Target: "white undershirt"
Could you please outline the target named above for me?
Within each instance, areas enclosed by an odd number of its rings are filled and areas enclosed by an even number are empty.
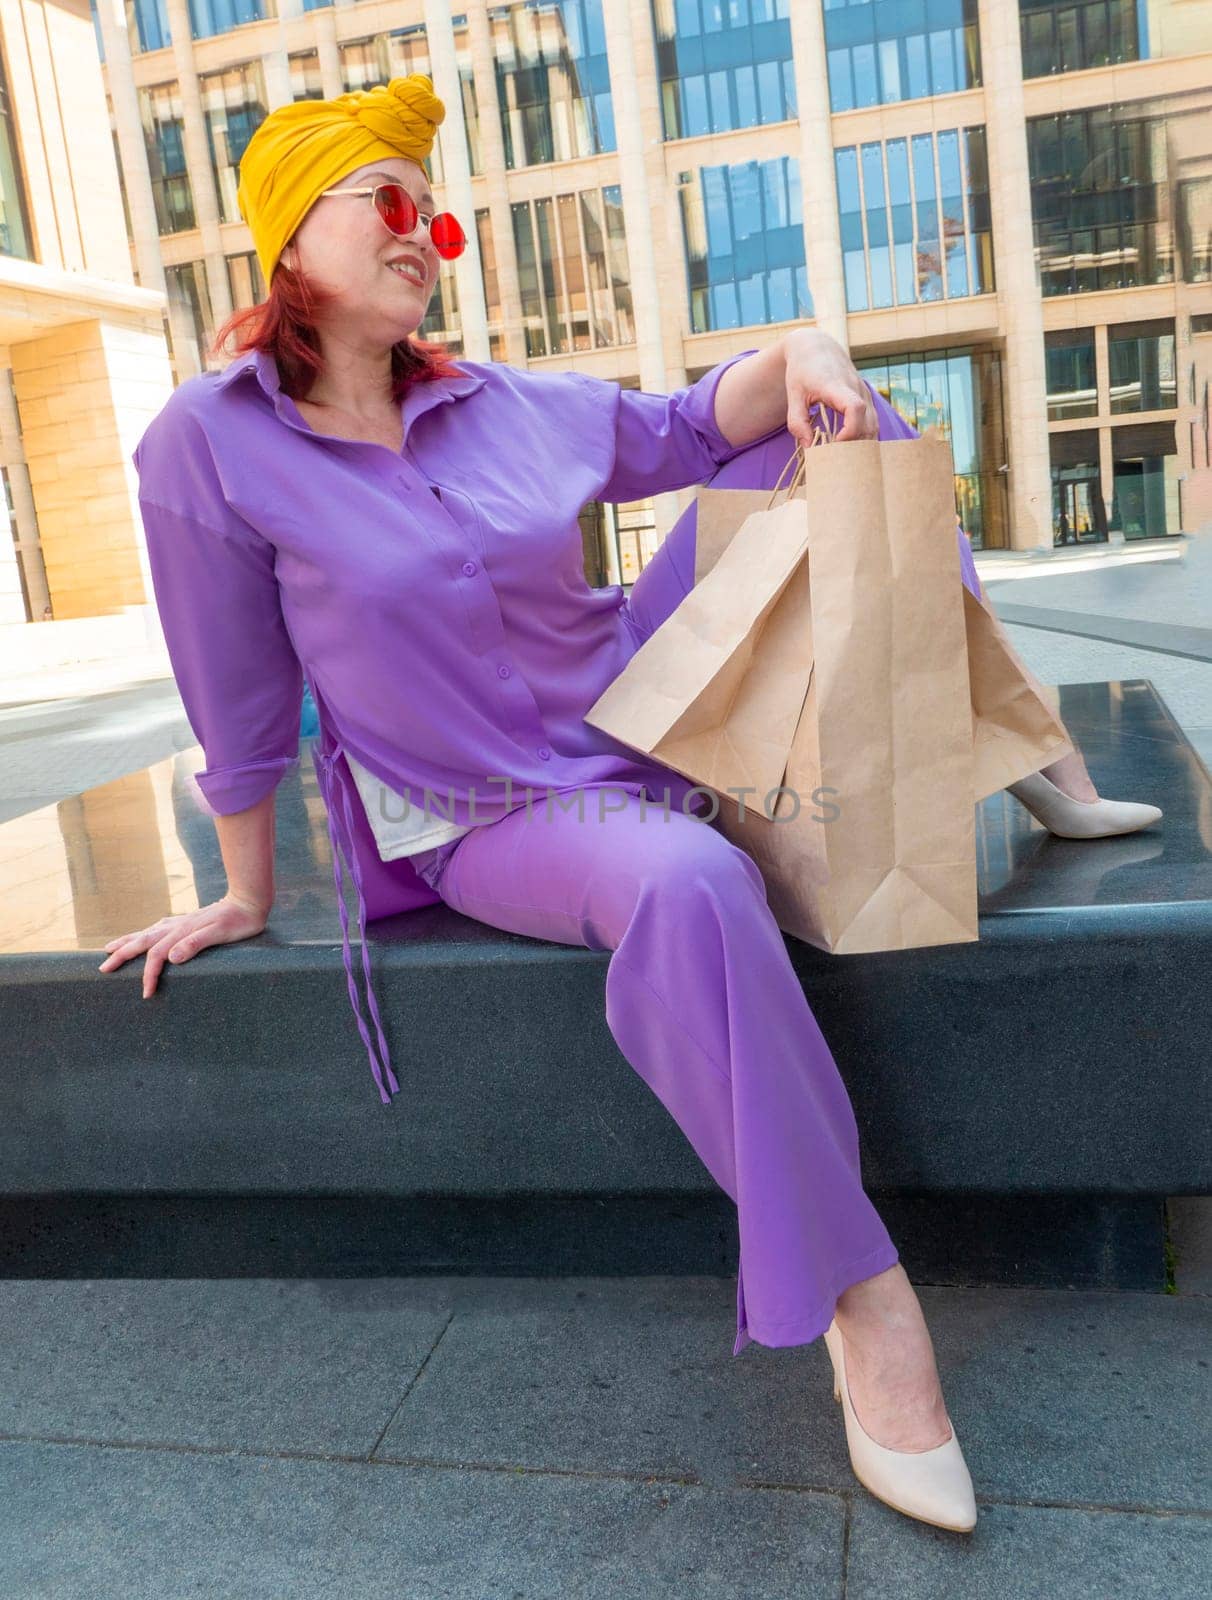
[[[424,808],[405,802],[405,798],[360,764],[346,751],[345,756],[358,788],[381,859],[389,861],[435,848],[470,831],[477,824],[461,825],[428,813]]]

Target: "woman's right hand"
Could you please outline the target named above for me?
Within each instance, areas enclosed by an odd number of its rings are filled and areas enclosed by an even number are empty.
[[[148,927],[109,941],[104,947],[110,953],[98,969],[103,972],[115,970],[131,958],[147,952],[143,976],[143,998],[148,998],[155,989],[166,958],[176,964],[189,959],[208,946],[237,942],[261,933],[267,925],[269,911],[229,894],[220,900],[188,913],[166,916]]]

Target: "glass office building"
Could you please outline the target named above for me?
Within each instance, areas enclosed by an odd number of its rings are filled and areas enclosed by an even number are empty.
[[[443,268],[421,333],[468,358],[573,368],[667,393],[733,353],[816,323],[844,342],[861,371],[916,426],[940,427],[954,451],[956,511],[974,546],[985,551],[1162,538],[1212,523],[1208,393],[1212,380],[1212,0],[1025,0],[982,39],[978,0],[656,0],[626,9],[607,0],[466,0],[436,51],[428,29],[447,25],[423,0],[397,0],[388,25],[380,7],[293,0],[190,0],[195,76],[181,83],[164,0],[125,0],[129,56],[105,69],[131,77],[160,253],[169,272],[180,372],[223,361],[206,347],[227,309],[265,294],[234,199],[240,153],[271,106],[361,89],[453,59],[459,88],[426,167],[441,207],[457,185],[474,251]],[[668,528],[676,507],[663,503],[585,508],[586,567],[602,582],[631,582]],[[12,253],[20,253],[19,197],[4,197]]]

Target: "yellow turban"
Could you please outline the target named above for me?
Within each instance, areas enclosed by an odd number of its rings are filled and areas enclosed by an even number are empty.
[[[367,90],[347,93],[329,101],[303,100],[278,107],[264,119],[249,142],[241,160],[237,199],[241,215],[249,226],[267,287],[283,248],[317,198],[351,172],[379,157],[404,157],[423,165],[446,111],[427,75],[413,74]]]

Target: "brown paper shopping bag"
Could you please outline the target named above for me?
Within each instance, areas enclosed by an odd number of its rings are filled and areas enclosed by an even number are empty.
[[[965,624],[954,530],[953,468],[946,441],[931,437],[904,441],[858,441],[797,451],[795,473],[784,500],[763,493],[729,538],[714,547],[708,496],[752,496],[752,491],[701,491],[702,576],[676,611],[653,633],[586,716],[587,722],[720,793],[719,828],[753,857],[763,872],[772,911],[783,930],[836,953],[907,948],[977,939],[972,726]]]
[[[1074,748],[1059,715],[1056,687],[1043,685],[1016,656],[1004,627],[984,595],[979,600],[965,587],[963,592],[973,726],[973,801],[980,801],[1055,760]]]
[[[962,585],[972,719],[973,751],[973,801],[978,802],[1055,760],[1073,747],[1058,714],[1056,687],[1042,684],[1017,657],[1003,626],[984,594],[978,598]],[[771,500],[769,490],[701,489],[697,494],[695,584],[707,576],[748,516],[765,508]]]

